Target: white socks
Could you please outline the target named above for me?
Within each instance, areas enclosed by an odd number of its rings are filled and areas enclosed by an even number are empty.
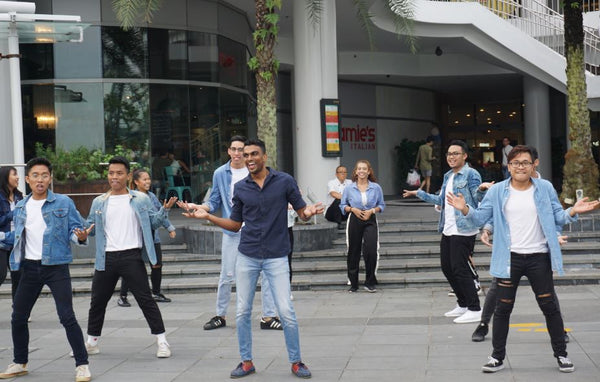
[[[166,339],[166,333],[156,334],[157,339],[157,343],[168,343]]]
[[[93,346],[97,346],[99,338],[99,336],[92,336],[88,335],[87,342],[89,344]]]

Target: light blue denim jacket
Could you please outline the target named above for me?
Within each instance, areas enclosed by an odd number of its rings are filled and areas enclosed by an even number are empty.
[[[143,242],[143,246],[142,250],[152,265],[157,263],[152,231],[159,228],[168,218],[168,212],[162,207],[156,212],[149,197],[143,193],[133,190],[128,190],[130,197],[130,204],[135,213],[142,230]],[[97,197],[93,200],[89,215],[86,222],[86,227],[96,224],[90,233],[90,236],[96,236],[96,248],[95,269],[101,271],[105,271],[105,256],[106,240],[105,229],[106,223],[105,219],[109,197],[112,193],[110,191]]]
[[[230,163],[231,161],[228,162],[216,169],[213,175],[212,189],[207,204],[210,210],[209,212],[213,213],[220,209],[221,209],[221,216],[225,218],[229,218],[231,214],[231,207],[229,203],[231,190],[232,174]],[[222,229],[223,233],[232,236],[238,235],[238,233]]]
[[[479,172],[472,168],[467,163],[454,175],[452,194],[462,194],[469,205],[476,206],[483,199],[486,191],[479,191],[479,187],[482,182]],[[439,195],[429,194],[422,190],[418,190],[417,197],[426,202],[441,206],[441,213],[438,228],[438,232],[443,232],[445,221],[445,202],[446,186],[449,178],[452,173],[452,169],[444,175],[443,183]],[[455,210],[456,227],[459,232],[468,232],[476,230],[479,227],[464,217],[460,211]]]
[[[83,229],[83,221],[72,200],[68,197],[48,190],[46,201],[43,205],[41,210],[46,226],[43,236],[42,265],[55,265],[71,263],[73,258],[71,250],[70,241],[79,245],[87,245],[87,241],[80,244],[74,232],[75,228]],[[25,256],[25,245],[26,237],[25,224],[27,217],[25,205],[31,197],[30,193],[22,200],[17,203],[13,212],[13,219],[15,224],[14,237],[14,246],[10,258],[10,269],[16,271],[20,269],[20,265]]]
[[[159,211],[162,206],[162,205],[155,194],[149,190],[148,194],[154,207],[155,211]],[[172,232],[176,230],[176,229],[169,220],[170,219],[165,219],[162,224],[162,227],[166,229],[168,232]],[[154,232],[154,243],[156,244],[160,244],[161,242],[159,233],[157,228]]]
[[[511,240],[509,227],[504,214],[504,208],[510,194],[510,178],[492,186],[476,210],[470,203],[469,211],[466,216],[474,225],[481,226],[491,219],[494,229],[494,236],[490,269],[490,274],[495,277],[502,278],[510,278],[510,257]],[[552,184],[546,180],[532,178],[534,189],[534,200],[537,211],[537,215],[544,235],[547,241],[553,270],[557,271],[560,276],[564,274],[560,247],[557,235],[557,227],[561,227],[566,224],[577,220],[578,216],[570,217],[570,208],[564,211],[558,199],[556,192]]]
[[[379,184],[369,181],[366,191],[367,203],[364,207],[362,204],[362,199],[360,190],[359,190],[356,182],[353,182],[349,185],[345,187],[342,196],[340,203],[340,208],[342,213],[346,214],[345,209],[346,206],[354,207],[362,210],[366,210],[377,207],[381,209],[380,213],[384,211],[385,207],[384,199],[382,190]]]

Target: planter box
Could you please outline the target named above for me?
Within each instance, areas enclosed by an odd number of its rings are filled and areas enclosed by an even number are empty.
[[[84,219],[87,218],[93,199],[97,196],[109,190],[109,186],[107,180],[103,179],[102,180],[73,182],[54,182],[53,187],[54,192],[69,196],[74,202],[78,210]]]

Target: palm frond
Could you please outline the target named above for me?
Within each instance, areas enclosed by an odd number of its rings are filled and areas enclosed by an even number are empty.
[[[123,28],[127,30],[133,27],[136,18],[139,12],[141,4],[140,0],[112,0],[112,6],[118,20]]]
[[[144,21],[148,23],[151,23],[154,14],[162,5],[162,0],[145,0],[146,4],[144,6]]]
[[[361,26],[367,35],[368,42],[371,50],[375,50],[374,33],[374,25],[372,19],[372,14],[368,11],[368,6],[364,0],[353,0],[354,5],[356,10],[356,16]]]
[[[396,32],[398,38],[404,38],[412,53],[416,53],[417,49],[417,39],[413,33],[414,25],[414,0],[387,0],[388,7],[393,14]]]
[[[312,25],[315,30],[320,24],[321,22],[321,16],[323,12],[323,7],[322,0],[306,0],[306,9],[308,14],[308,18]]]

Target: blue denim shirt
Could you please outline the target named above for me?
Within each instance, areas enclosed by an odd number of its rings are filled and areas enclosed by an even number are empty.
[[[154,193],[149,191],[148,194],[151,200],[153,206],[155,210],[155,211],[159,212],[162,205],[155,194]],[[175,231],[177,229],[170,223],[169,219],[165,219],[162,224],[162,227],[166,229],[169,232]],[[156,244],[160,244],[161,242],[159,234],[158,229],[154,231],[154,243]]]
[[[233,205],[230,217],[233,221],[246,223],[241,233],[240,244],[238,248],[241,253],[249,257],[261,259],[285,257],[290,253],[290,244],[287,220],[288,202],[296,211],[306,206],[295,180],[288,174],[268,168],[269,172],[261,189],[250,175],[235,184],[234,189]]]
[[[492,186],[478,208],[474,210],[473,205],[469,204],[469,211],[466,217],[477,226],[481,226],[491,219],[494,229],[494,236],[490,269],[490,274],[497,278],[510,278],[510,258],[511,240],[509,227],[504,214],[504,208],[510,194],[510,178]],[[551,183],[545,180],[532,178],[534,189],[534,200],[540,225],[547,241],[553,270],[557,271],[560,275],[564,274],[560,247],[557,235],[557,227],[561,227],[566,224],[577,220],[577,216],[570,217],[570,208],[564,211],[555,190]]]
[[[129,190],[130,200],[130,204],[135,213],[142,230],[143,242],[143,251],[152,265],[156,264],[156,256],[152,234],[153,230],[158,229],[168,218],[167,211],[161,206],[158,211],[155,210],[149,197],[140,191]],[[89,215],[86,222],[86,227],[96,224],[90,233],[90,236],[96,236],[96,248],[95,269],[101,271],[105,271],[105,258],[106,238],[105,229],[106,223],[105,219],[108,202],[111,192],[110,191],[97,197],[93,200]]]
[[[484,197],[486,191],[479,191],[479,187],[482,182],[479,172],[472,168],[467,163],[454,175],[452,194],[462,194],[469,205],[476,206]],[[444,176],[443,183],[439,195],[429,194],[422,190],[418,190],[417,197],[429,203],[441,206],[441,213],[438,228],[438,232],[443,232],[445,221],[445,206],[446,202],[445,198],[447,182],[453,170],[449,170]],[[480,228],[464,217],[460,211],[455,210],[455,216],[457,228],[459,232],[469,232]]]
[[[230,165],[231,161],[228,162],[216,169],[213,175],[212,187],[208,202],[207,204],[210,210],[209,212],[213,213],[220,209],[221,209],[221,216],[225,218],[230,218],[232,208],[229,203],[231,197],[230,193],[232,178],[232,173]],[[237,233],[222,229],[223,233],[232,236],[236,235]]]
[[[83,245],[87,245],[87,243],[79,243],[78,239],[74,232],[76,228],[83,229],[83,221],[72,200],[67,196],[53,193],[52,191],[48,190],[46,201],[43,205],[41,211],[46,225],[46,229],[43,234],[42,265],[50,265],[67,264],[72,262],[72,254],[70,245],[70,241],[76,244]],[[31,193],[22,200],[18,202],[13,213],[13,217],[15,225],[14,238],[14,247],[10,257],[10,269],[15,271],[20,269],[20,264],[25,255],[25,245],[26,237],[25,224],[27,217],[25,205],[31,197]]]
[[[6,233],[11,231],[11,223],[13,219],[13,212],[10,208],[10,203],[8,199],[0,192],[0,231]],[[12,240],[9,245],[8,242],[0,242],[0,249],[8,250],[12,250]],[[15,204],[23,199],[22,194],[15,192],[14,195]]]
[[[367,201],[366,205],[363,206],[361,193],[355,181],[346,187],[344,189],[340,203],[340,208],[343,214],[346,214],[345,209],[346,206],[354,207],[363,210],[368,210],[372,208],[379,207],[383,213],[385,206],[382,189],[379,184],[369,181],[366,191]]]

